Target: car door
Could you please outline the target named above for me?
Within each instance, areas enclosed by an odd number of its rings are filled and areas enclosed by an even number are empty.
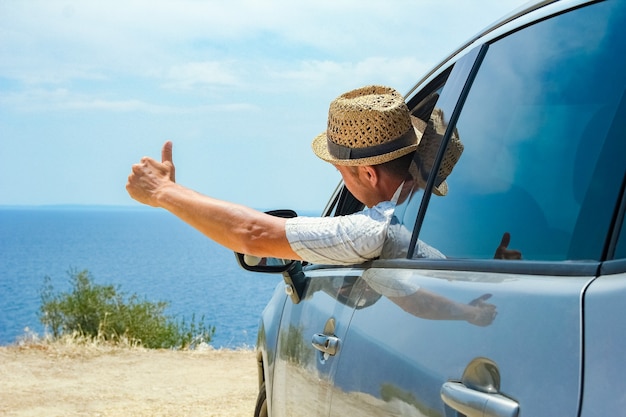
[[[274,417],[285,416],[327,416],[330,409],[330,398],[332,382],[337,365],[336,356],[347,330],[354,309],[364,302],[362,295],[364,287],[359,278],[364,268],[356,267],[338,267],[314,265],[305,265],[303,269],[305,276],[301,292],[286,302],[283,307],[273,369],[272,397],[270,414]],[[360,210],[363,206],[346,189],[339,186],[324,211],[325,216],[336,216]]]
[[[361,274],[367,289],[381,295],[375,303],[354,311],[348,332],[343,337],[332,393],[331,415],[383,415],[438,416],[481,415],[578,416],[583,390],[583,371],[590,384],[619,379],[619,372],[587,377],[589,359],[582,350],[593,342],[582,335],[590,319],[598,329],[606,314],[616,316],[624,292],[617,276],[612,282],[622,294],[606,298],[602,286],[590,301],[597,307],[610,300],[612,307],[587,315],[585,291],[594,289],[606,252],[625,178],[626,156],[623,122],[626,118],[625,2],[607,1],[568,10],[558,4],[539,10],[536,21],[529,16],[511,32],[494,37],[457,62],[430,115],[442,119],[441,147],[424,187],[396,209],[397,223],[414,232],[405,259],[380,259]],[[445,179],[439,174],[455,138],[463,143],[462,153]],[[610,348],[595,346],[595,362],[602,362],[605,352],[618,357],[619,335]],[[446,254],[446,259],[417,259],[427,244]],[[417,113],[432,92],[419,90],[408,104]],[[613,415],[624,410],[620,383],[609,392],[622,398],[613,412],[599,414],[589,408],[589,415]],[[459,94],[454,72],[471,62],[471,67]],[[496,254],[521,254],[521,260],[493,259]],[[440,196],[430,193],[444,182],[448,193]],[[597,403],[602,396],[602,385],[591,388]],[[613,332],[596,330],[592,334],[607,340]]]
[[[593,281],[585,293],[583,306],[584,330],[583,334],[584,358],[584,374],[581,417],[595,416],[622,415],[626,407],[626,398],[622,377],[626,372],[626,360],[623,353],[626,342],[626,315],[623,308],[626,303],[626,223],[625,219],[626,203],[626,193],[622,191],[621,209],[616,212],[615,226],[607,247],[607,261],[603,263],[599,277]],[[623,143],[626,143],[626,119],[622,117],[619,135]]]
[[[359,300],[361,289],[357,283],[357,277],[360,272],[343,269],[309,268],[306,272],[306,283],[300,303],[294,303],[288,300],[283,309],[274,367],[272,394],[273,398],[271,413],[272,417],[287,416],[328,416],[330,403],[330,388],[336,366],[336,352],[345,335],[354,307]]]
[[[623,251],[615,260],[607,262],[603,265],[601,276],[591,284],[585,294],[584,301],[584,376],[581,417],[594,416],[622,415],[626,406],[626,399],[622,377],[626,371],[626,361],[623,354],[626,341],[626,323],[624,309],[626,298],[626,255]],[[620,238],[621,246],[626,238],[623,226]]]

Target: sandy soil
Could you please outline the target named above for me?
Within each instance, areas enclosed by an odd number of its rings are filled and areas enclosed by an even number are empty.
[[[153,416],[157,417],[176,416],[252,416],[258,389],[255,355],[251,350],[221,350],[173,351],[93,346],[51,345],[37,345],[0,347],[0,416]]]

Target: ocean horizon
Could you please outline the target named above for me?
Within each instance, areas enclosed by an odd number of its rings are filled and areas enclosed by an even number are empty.
[[[255,345],[258,322],[263,309],[282,280],[281,274],[264,274],[248,272],[238,266],[233,252],[213,242],[171,214],[161,209],[131,206],[49,205],[45,206],[0,206],[0,345],[13,344],[28,331],[43,335],[45,330],[39,321],[40,294],[47,276],[57,292],[69,290],[70,272],[88,270],[96,284],[115,285],[125,295],[135,294],[148,301],[165,301],[170,303],[165,313],[178,319],[204,318],[205,323],[217,328],[211,345],[217,348],[251,347]]]

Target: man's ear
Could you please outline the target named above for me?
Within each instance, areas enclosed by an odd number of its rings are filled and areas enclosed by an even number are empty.
[[[362,180],[366,182],[371,186],[374,187],[378,184],[379,179],[379,173],[377,169],[373,166],[359,166]]]

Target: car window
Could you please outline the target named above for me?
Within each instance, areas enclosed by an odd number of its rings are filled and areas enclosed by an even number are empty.
[[[474,66],[482,55],[482,48],[478,47],[469,52],[452,66],[446,69],[413,97],[409,99],[407,104],[411,110],[412,116],[418,118],[426,123],[426,128],[422,136],[406,180],[403,185],[387,235],[381,255],[382,259],[406,258],[408,253],[413,253],[413,247],[416,247],[417,256],[441,258],[445,256],[435,248],[429,246],[423,242],[415,242],[414,229],[420,208],[428,200],[423,198],[426,190],[437,192],[442,185],[435,180],[432,185],[428,183],[430,172],[434,168],[440,146],[443,140],[441,118],[444,112],[452,114],[454,109],[458,104],[468,80],[472,78]]]
[[[402,186],[392,220],[390,224],[380,258],[389,259],[406,258],[410,246],[415,219],[426,183],[427,174],[422,175],[418,167],[418,162],[415,158],[411,165],[407,179]],[[425,122],[429,120],[439,99],[447,77],[451,71],[447,71],[443,76],[439,77],[426,88],[420,97],[412,100],[418,103],[413,107],[412,115]]]
[[[626,55],[626,29],[618,24],[624,20],[624,2],[603,2],[589,7],[584,13],[578,10],[543,21],[489,45],[454,128],[447,126],[449,114],[440,114],[442,130],[448,129],[449,146],[461,147],[460,158],[453,162],[452,173],[445,179],[446,195],[432,195],[418,237],[451,258],[492,258],[505,233],[511,234],[509,248],[520,250],[522,259],[541,260],[600,260],[624,175],[626,150]]]

